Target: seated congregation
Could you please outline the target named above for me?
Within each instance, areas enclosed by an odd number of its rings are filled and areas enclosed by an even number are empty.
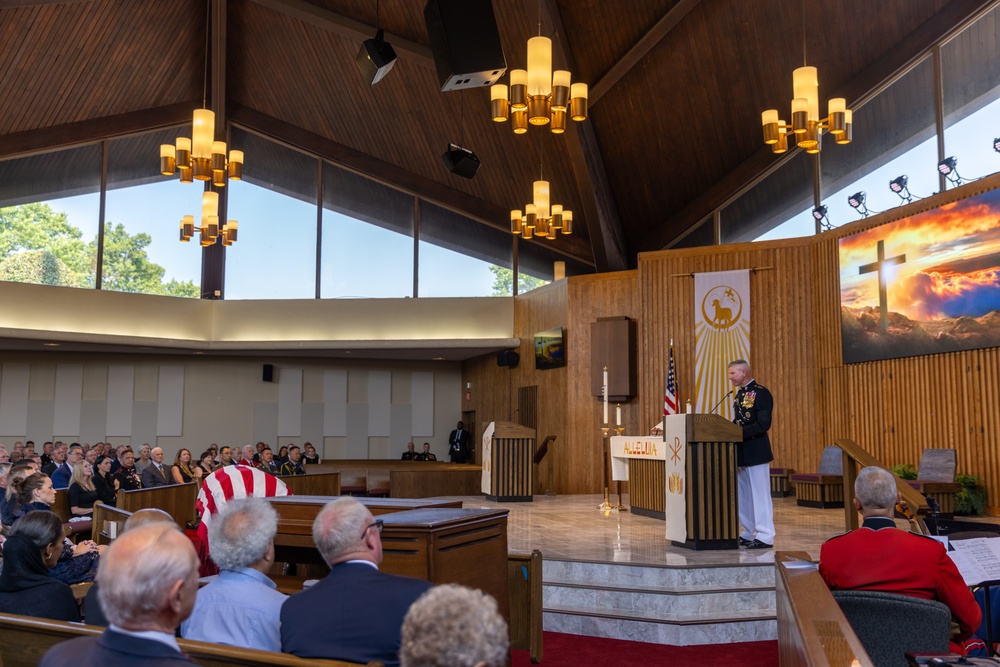
[[[165,465],[160,447],[144,452],[147,462],[140,473],[129,447],[115,452],[115,473],[110,456],[100,453],[91,464],[76,447],[51,449],[56,471],[69,464],[69,522],[52,510],[58,499],[53,480],[26,457],[8,469],[6,494],[0,506],[6,537],[0,581],[0,624],[16,624],[26,617],[70,623],[59,628],[62,637],[76,637],[49,647],[38,664],[46,666],[90,664],[195,665],[217,645],[246,653],[247,664],[296,664],[291,655],[325,664],[498,667],[509,662],[509,629],[493,597],[458,585],[435,586],[426,581],[382,572],[382,524],[357,498],[335,497],[320,510],[312,526],[313,543],[330,573],[290,596],[280,592],[268,573],[274,572],[278,515],[270,503],[252,493],[212,508],[204,548],[219,574],[199,579],[206,555],[199,553],[200,539],[166,511],[151,508],[134,511],[108,547],[80,537],[75,543],[66,537],[74,524],[88,523],[95,501],[115,505],[96,477],[116,491],[138,478],[135,488],[159,485],[160,480],[201,481],[223,466],[235,464],[265,478],[276,461],[268,447],[240,453],[241,465],[227,446],[220,450],[218,467],[210,451],[193,464],[188,450],[181,450],[172,468]],[[282,465],[291,475],[302,474],[302,454],[291,446]],[[104,632],[86,626],[105,626]]]

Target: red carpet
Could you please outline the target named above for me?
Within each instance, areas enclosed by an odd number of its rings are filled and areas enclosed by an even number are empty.
[[[689,664],[702,666],[721,665],[738,665],[742,667],[776,667],[778,663],[778,647],[776,641],[681,647],[545,632],[543,659],[539,664],[546,667],[624,667]],[[512,667],[531,667],[528,651],[516,650],[512,652]]]

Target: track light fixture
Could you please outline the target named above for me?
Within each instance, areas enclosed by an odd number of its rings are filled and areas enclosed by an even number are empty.
[[[897,194],[901,199],[903,203],[909,203],[913,201],[913,196],[908,189],[908,179],[907,175],[901,175],[891,181],[889,185],[891,191]]]
[[[994,145],[994,150],[999,153],[1000,153],[1000,138],[996,138],[995,137],[993,147]]]
[[[957,158],[953,156],[941,160],[938,164],[938,171],[945,176],[948,181],[957,186],[963,184],[964,181],[957,171]]]
[[[821,230],[830,230],[834,228],[827,217],[828,208],[824,205],[816,206],[812,211],[812,215]]]
[[[848,200],[849,205],[860,213],[861,213],[863,218],[868,218],[871,212],[867,208],[865,203],[866,201],[866,194],[863,190],[850,196]]]

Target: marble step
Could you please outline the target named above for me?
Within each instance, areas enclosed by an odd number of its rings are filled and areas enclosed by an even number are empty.
[[[600,586],[638,589],[679,590],[696,590],[706,588],[774,588],[774,563],[699,567],[684,566],[680,567],[643,565],[637,564],[558,560],[546,559],[543,563],[543,583],[592,584]]]
[[[773,617],[775,606],[775,592],[773,587],[753,587],[727,588],[714,586],[682,589],[667,587],[628,588],[578,583],[570,584],[543,582],[543,607],[550,610],[583,609],[601,609],[611,613],[646,617],[650,614],[665,621],[682,622],[692,615],[711,617],[725,617],[735,612],[764,612]]]
[[[772,640],[777,638],[773,564],[763,563],[698,567],[684,566],[658,566],[624,563],[546,560],[543,566],[543,617],[545,630],[674,645],[687,645]]]

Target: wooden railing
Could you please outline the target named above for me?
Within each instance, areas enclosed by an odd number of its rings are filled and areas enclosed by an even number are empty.
[[[778,551],[775,555],[775,576],[778,629],[779,663],[782,667],[874,667],[873,663],[807,553]]]
[[[848,439],[838,439],[833,443],[841,448],[843,457],[843,484],[845,504],[845,530],[850,531],[859,527],[858,514],[852,502],[847,499],[854,499],[854,487],[859,469],[870,466],[885,467],[882,463],[852,440]],[[898,477],[894,476],[897,488],[903,500],[914,514],[913,520],[917,525],[917,532],[924,534],[928,533],[923,517],[929,510],[925,497],[918,491],[909,486],[906,482]]]

